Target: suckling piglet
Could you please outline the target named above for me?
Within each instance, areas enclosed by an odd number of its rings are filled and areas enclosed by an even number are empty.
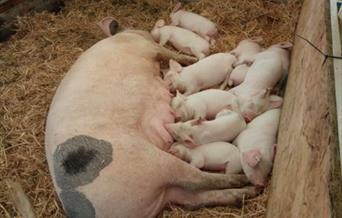
[[[276,137],[278,129],[280,113],[280,109],[273,109],[267,111],[254,119],[251,123],[248,124],[246,129],[241,132],[237,138],[232,142],[239,148],[241,155],[242,167],[244,172],[249,179],[254,185],[263,186],[267,183],[267,177],[271,170],[273,161],[276,141]]]
[[[192,54],[198,58],[198,59],[202,59],[210,53],[210,47],[209,43],[204,39],[195,33],[194,33],[189,30],[174,26],[165,26],[165,21],[161,19],[157,21],[151,33],[154,40],[159,41],[159,44],[163,46],[169,41],[176,49],[183,52],[187,54]]]
[[[234,67],[239,66],[237,65],[245,64],[249,66],[254,62],[256,54],[257,54],[263,50],[261,46],[257,43],[259,43],[263,40],[262,39],[261,37],[252,37],[254,38],[247,39],[240,41],[236,48],[230,51],[230,53],[237,57],[237,61],[234,65]]]
[[[228,108],[238,113],[239,109],[236,96],[226,91],[221,90],[217,89],[208,89],[203,91],[193,94],[189,96],[185,96],[178,92],[171,102],[171,106],[175,113],[176,120],[185,121],[198,118],[213,119],[222,109]]]
[[[239,149],[235,145],[225,142],[214,142],[199,146],[193,149],[190,149],[185,146],[181,144],[176,144],[171,147],[168,152],[187,162],[196,167],[200,169],[216,171],[225,171],[225,173],[230,174],[241,173],[242,169]]]
[[[172,123],[166,124],[166,128],[175,140],[182,143],[185,143],[188,147],[193,148],[205,144],[213,142],[222,141],[232,141],[242,130],[246,128],[246,122],[240,114],[230,110],[226,109],[219,112],[214,120],[207,121],[199,118],[185,122]]]
[[[169,62],[169,70],[166,74],[164,78],[170,85],[170,91],[173,92],[178,90],[186,96],[197,92],[201,90],[209,88],[219,84],[225,81],[224,83],[228,83],[229,76],[233,69],[233,63],[237,60],[234,56],[228,53],[218,53],[209,56],[193,64],[186,67],[182,67],[179,63],[171,59]]]
[[[198,34],[212,44],[214,43],[214,39],[210,38],[216,35],[218,31],[217,32],[216,24],[204,17],[194,13],[183,10],[179,10],[181,6],[181,3],[178,3],[173,10],[170,15],[171,21],[171,25],[183,27],[184,28],[192,31]]]

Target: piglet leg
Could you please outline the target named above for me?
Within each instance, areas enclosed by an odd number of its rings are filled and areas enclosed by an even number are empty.
[[[227,74],[227,75],[224,81],[221,85],[219,89],[224,90],[227,86],[229,81],[230,75],[231,74]]]
[[[156,47],[157,55],[157,59],[164,61],[169,61],[169,59],[173,59],[179,63],[187,65],[194,63],[198,60],[194,57],[182,54],[177,53],[168,49],[164,47],[159,45],[160,44],[155,43]]]
[[[177,188],[173,188],[169,190],[167,194],[167,198],[169,198],[172,203],[184,206],[187,210],[194,210],[204,206],[215,206],[236,205],[240,205],[243,199],[252,197],[256,196],[258,193],[257,187],[249,186],[239,189],[230,189],[216,190],[197,192],[192,192],[185,190]]]

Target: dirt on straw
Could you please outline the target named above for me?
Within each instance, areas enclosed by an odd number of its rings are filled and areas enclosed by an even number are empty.
[[[8,42],[0,44],[0,173],[0,217],[20,217],[9,195],[9,188],[4,182],[8,179],[19,182],[31,201],[37,217],[64,217],[63,211],[56,195],[48,170],[44,147],[44,126],[49,105],[59,83],[70,67],[80,54],[92,45],[105,37],[96,24],[101,18],[110,15],[115,17],[126,27],[150,30],[157,19],[162,18],[169,20],[168,16],[175,3],[171,1],[151,0],[104,0],[100,1],[82,0],[66,1],[66,7],[56,15],[45,12],[32,14],[17,19],[18,32]],[[242,39],[255,36],[262,36],[264,40],[262,44],[266,46],[283,41],[293,41],[295,28],[302,1],[288,0],[288,4],[278,4],[263,0],[203,0],[187,4],[185,8],[209,18],[218,24],[219,36],[213,52],[230,50]],[[172,207],[159,216],[162,217],[264,217],[267,198],[268,187],[263,194],[253,199],[244,201],[242,208],[226,207],[205,208],[195,211],[185,211],[177,207]]]

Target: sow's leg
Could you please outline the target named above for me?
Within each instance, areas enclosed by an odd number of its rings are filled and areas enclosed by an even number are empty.
[[[234,174],[221,174],[204,172],[178,159],[179,160],[174,160],[172,171],[170,174],[174,177],[167,189],[166,202],[182,205],[190,209],[196,209],[200,207],[207,206],[232,205],[237,205],[242,202],[244,197],[248,198],[256,196],[258,192],[257,188],[252,186],[243,187],[249,182],[244,175]]]

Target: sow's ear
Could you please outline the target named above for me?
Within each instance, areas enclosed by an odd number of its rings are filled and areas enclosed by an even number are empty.
[[[276,95],[271,95],[269,99],[269,109],[273,109],[281,107],[281,106],[283,102],[283,101],[282,97],[280,97]]]
[[[120,30],[118,22],[112,17],[105,17],[99,22],[97,24],[108,37],[116,34]]]

